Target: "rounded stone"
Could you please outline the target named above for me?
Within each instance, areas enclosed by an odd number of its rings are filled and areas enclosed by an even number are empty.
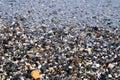
[[[35,80],[40,78],[40,74],[39,70],[35,69],[37,70],[33,70],[31,73],[32,78],[36,79]]]

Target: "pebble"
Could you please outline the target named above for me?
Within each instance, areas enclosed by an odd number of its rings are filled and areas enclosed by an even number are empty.
[[[17,27],[21,25],[16,21],[17,22],[12,22],[12,26],[15,27]]]
[[[53,21],[52,22],[56,24],[60,21],[59,20],[55,18],[51,20]]]
[[[91,54],[92,52],[92,48],[87,48],[88,53]]]
[[[30,28],[25,26],[21,27],[15,23],[14,22],[15,25],[10,27],[4,26],[6,27],[1,27],[0,34],[0,44],[1,42],[0,47],[1,52],[0,57],[0,71],[1,69],[0,75],[5,74],[5,78],[7,76],[6,80],[9,79],[19,79],[24,80],[41,79],[45,80],[54,79],[52,80],[57,79],[59,80],[68,78],[73,80],[77,79],[90,80],[94,80],[101,79],[99,80],[110,79],[116,79],[120,76],[119,73],[120,73],[119,68],[120,63],[119,47],[119,43],[118,36],[117,32],[112,33],[112,32],[102,27],[85,27],[87,28],[79,31],[76,26],[72,25],[68,27],[59,27],[59,24],[57,27],[50,29],[47,25],[43,25],[38,27],[34,27]],[[97,30],[100,33],[96,33]],[[14,29],[14,34],[12,34],[13,32]],[[112,75],[114,74],[115,76]]]
[[[112,69],[116,66],[115,65],[114,63],[110,63],[109,65],[108,63],[108,67],[111,69]]]
[[[86,66],[92,65],[94,63],[92,61],[88,61],[88,63],[86,60]]]
[[[40,78],[40,74],[39,70],[33,70],[31,73],[31,75],[35,80]]]

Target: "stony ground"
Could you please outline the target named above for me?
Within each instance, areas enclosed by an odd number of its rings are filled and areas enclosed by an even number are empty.
[[[35,75],[31,71],[37,70],[40,72],[39,77],[44,80],[48,79],[49,80],[53,80],[70,79],[75,80],[73,79],[94,80],[119,80],[120,76],[120,28],[115,28],[112,32],[102,27],[91,27],[87,25],[85,29],[79,29],[75,26],[73,25],[69,25],[69,27],[66,27],[62,28],[58,26],[48,30],[46,26],[29,27],[25,27],[17,22],[15,22],[15,23],[9,26],[2,26],[1,24],[0,37],[0,61],[0,74],[2,79],[13,80],[24,80],[28,79],[29,80],[33,78],[32,74]]]
[[[120,80],[120,14],[119,16],[120,10],[120,0],[101,0],[103,1],[97,0],[25,0],[27,1],[21,0],[0,0],[0,79],[5,80],[41,80],[39,79],[46,80]]]
[[[0,0],[0,17],[6,22],[4,23],[9,22],[15,20],[14,16],[15,17],[18,16],[22,16],[26,18],[27,20],[27,24],[25,25],[32,26],[36,27],[34,26],[41,24],[46,24],[49,26],[55,26],[54,21],[54,20],[58,20],[57,26],[58,25],[60,25],[62,27],[63,27],[69,23],[71,23],[75,25],[81,27],[79,28],[83,28],[83,25],[86,23],[91,26],[97,26],[106,27],[108,28],[112,26],[113,27],[119,27],[120,25],[120,8],[120,1],[118,0],[24,0]],[[106,22],[107,24],[108,22],[112,23],[111,26],[106,26]]]

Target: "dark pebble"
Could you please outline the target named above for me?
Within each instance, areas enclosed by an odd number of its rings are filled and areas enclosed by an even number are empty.
[[[21,25],[17,22],[13,22],[15,23],[11,25],[14,27],[19,27]]]
[[[120,62],[120,57],[116,57],[118,58],[114,58],[113,62]]]

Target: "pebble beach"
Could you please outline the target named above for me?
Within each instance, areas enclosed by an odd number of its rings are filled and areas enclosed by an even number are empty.
[[[109,0],[105,0],[101,1],[97,0],[57,0],[26,0],[26,2],[23,0],[8,0],[0,0],[0,80],[120,80],[120,9],[120,1],[114,0],[115,1]]]

